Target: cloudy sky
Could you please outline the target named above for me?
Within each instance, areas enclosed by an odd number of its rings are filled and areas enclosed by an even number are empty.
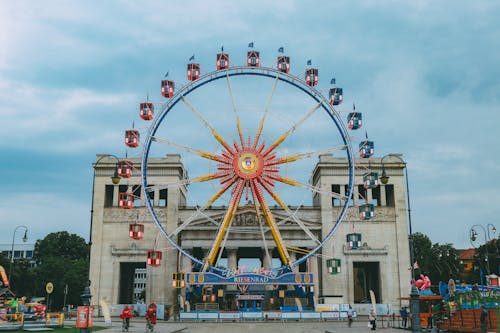
[[[185,63],[193,53],[200,62],[211,62],[222,45],[230,54],[244,54],[250,41],[255,43],[256,49],[274,59],[278,47],[283,46],[298,66],[311,58],[322,73],[333,73],[348,93],[345,100],[363,110],[370,137],[376,142],[376,156],[400,152],[408,162],[413,229],[427,234],[433,242],[452,243],[458,248],[469,247],[468,230],[475,224],[493,224],[500,229],[500,198],[496,177],[500,172],[500,136],[497,128],[500,118],[500,4],[496,1],[388,1],[254,1],[250,2],[228,1],[18,1],[0,1],[0,66],[1,182],[4,195],[0,203],[0,243],[10,243],[16,225],[28,225],[30,240],[42,238],[49,232],[65,230],[88,238],[93,161],[97,152],[124,156],[123,133],[137,117],[137,105],[148,93],[158,97],[158,82],[168,70],[172,76],[184,75]],[[331,75],[320,76],[320,86],[328,87]]]

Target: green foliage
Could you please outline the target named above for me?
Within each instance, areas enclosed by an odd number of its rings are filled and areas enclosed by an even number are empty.
[[[64,231],[48,234],[43,240],[38,240],[35,244],[34,259],[37,263],[35,267],[30,267],[29,261],[25,260],[15,261],[13,265],[14,284],[13,289],[18,296],[46,296],[45,286],[50,281],[54,286],[53,292],[50,296],[51,310],[61,310],[64,303],[64,296],[65,286],[68,285],[68,293],[66,296],[66,304],[71,304],[75,305],[80,304],[80,296],[87,281],[89,248],[84,239],[76,234],[70,234]]]
[[[476,248],[476,252],[473,263],[473,268],[468,277],[468,280],[473,283],[480,283],[485,282],[484,277],[489,273],[495,273],[496,275],[500,275],[500,241],[497,237],[497,239],[493,239],[482,245]],[[481,281],[481,272],[482,272],[483,277],[483,281]]]
[[[447,281],[451,278],[458,279],[460,275],[461,267],[458,258],[458,251],[454,248],[452,244],[445,244],[441,245],[437,243],[433,244],[427,236],[421,233],[416,233],[412,235],[415,260],[418,262],[419,268],[415,270],[415,278],[422,274],[426,275],[430,278],[433,285],[437,285],[441,281]]]

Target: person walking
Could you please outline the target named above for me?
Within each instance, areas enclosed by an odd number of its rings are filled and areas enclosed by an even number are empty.
[[[401,323],[401,328],[406,329],[407,325],[408,315],[407,307],[405,306],[403,307],[402,307],[400,311]]]
[[[488,315],[488,311],[483,304],[482,306],[481,304],[480,326],[481,333],[486,333],[487,331],[488,324],[487,321]]]
[[[375,310],[375,308],[371,308],[371,309],[368,316],[369,322],[370,322],[371,330],[376,330],[376,322],[377,318]]]
[[[349,308],[347,312],[348,322],[348,327],[351,327],[352,326],[353,318],[353,310],[350,304],[349,307]]]

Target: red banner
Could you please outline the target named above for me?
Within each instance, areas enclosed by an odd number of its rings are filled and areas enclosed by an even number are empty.
[[[9,287],[9,280],[6,273],[4,268],[0,264],[0,274],[2,282],[4,287]]]
[[[77,310],[76,325],[77,328],[84,328],[91,327],[93,326],[92,317],[93,310],[92,306],[78,306]],[[89,309],[90,311],[90,315],[88,315]]]

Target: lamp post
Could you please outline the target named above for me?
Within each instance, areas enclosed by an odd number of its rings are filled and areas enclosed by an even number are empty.
[[[414,270],[413,266],[414,262],[414,251],[412,235],[411,207],[410,200],[409,184],[408,179],[408,174],[407,170],[406,163],[401,157],[400,155],[396,154],[387,154],[381,158],[382,170],[382,174],[380,178],[381,183],[385,185],[388,183],[390,177],[387,175],[384,162],[384,159],[391,157],[397,158],[401,163],[405,164],[404,170],[405,174],[406,192],[407,209],[409,229],[409,235],[410,257],[410,262],[412,274],[412,278],[414,278]]]
[[[15,235],[18,229],[20,228],[24,228],[25,230],[24,237],[23,235],[22,241],[25,242],[26,242],[28,238],[27,236],[28,228],[24,225],[18,225],[14,230],[12,239],[11,250],[11,254],[9,268],[9,280],[11,287],[12,285],[13,278],[12,269],[12,265],[14,261],[14,251]]]
[[[382,174],[380,178],[380,182],[385,185],[388,183],[390,177],[387,174],[385,167],[384,160],[390,157],[398,159],[402,163],[404,164],[404,168],[406,188],[407,214],[408,214],[409,236],[410,263],[412,279],[414,279],[414,248],[412,234],[411,207],[409,188],[408,174],[407,170],[406,163],[399,154],[387,154],[381,158],[382,170]],[[417,287],[413,283],[410,292],[410,311],[413,315],[411,325],[412,332],[421,332],[420,317],[419,295]]]
[[[86,322],[86,327],[81,328],[80,331],[82,333],[87,333],[89,329],[90,308],[91,303],[90,302],[92,296],[90,290],[90,262],[91,258],[92,238],[93,217],[94,211],[94,202],[95,186],[96,168],[99,163],[105,158],[110,157],[116,159],[117,162],[115,166],[115,170],[113,175],[111,178],[112,183],[115,185],[119,184],[121,178],[118,174],[118,163],[120,160],[115,155],[109,154],[101,154],[103,155],[98,155],[99,157],[93,165],[94,172],[93,173],[92,191],[91,200],[90,222],[89,245],[88,255],[89,265],[87,271],[87,278],[86,285],[84,289],[83,294],[80,296],[82,301],[82,305],[87,307]]]
[[[485,257],[487,273],[489,276],[490,272],[490,268],[488,254],[489,256],[487,244],[490,240],[491,242],[491,237],[490,232],[490,230],[492,234],[496,234],[496,228],[493,224],[489,223],[486,225],[486,229],[483,225],[477,224],[473,225],[469,231],[470,237],[469,237],[471,244],[474,248],[478,248],[477,247],[474,243],[478,238],[478,234],[476,230],[473,228],[479,228],[483,230],[485,240],[486,250],[486,255]]]

